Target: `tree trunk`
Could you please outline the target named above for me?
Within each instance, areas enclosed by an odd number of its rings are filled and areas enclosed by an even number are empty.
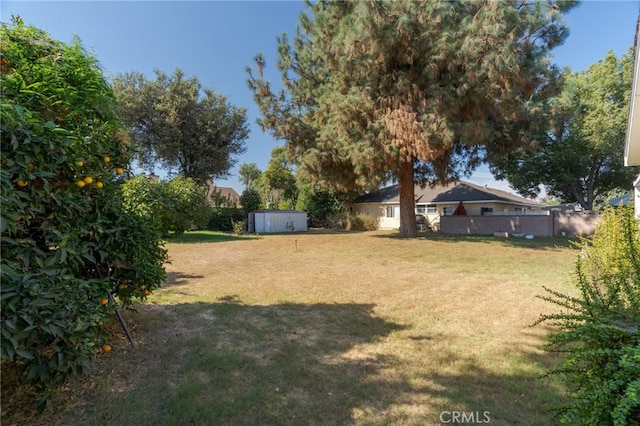
[[[400,238],[413,238],[417,236],[417,230],[415,214],[415,194],[414,169],[412,161],[401,161],[400,165],[399,182],[400,219]]]

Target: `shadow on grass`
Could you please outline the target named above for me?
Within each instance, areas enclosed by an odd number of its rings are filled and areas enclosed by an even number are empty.
[[[493,424],[549,424],[549,420],[540,410],[540,405],[560,399],[560,393],[551,383],[536,378],[539,369],[529,369],[529,365],[548,365],[550,361],[533,350],[524,349],[516,355],[523,361],[506,374],[497,374],[482,367],[473,356],[473,347],[463,353],[432,351],[434,341],[442,339],[424,334],[413,336],[407,326],[376,316],[372,304],[320,304],[304,305],[291,303],[263,306],[244,305],[236,295],[229,295],[212,304],[144,305],[131,319],[142,338],[137,349],[132,350],[124,344],[103,356],[92,376],[101,378],[77,396],[66,413],[56,416],[55,423],[71,425],[116,424],[180,425],[184,424],[249,425],[440,424],[439,414],[445,411],[488,412]],[[427,365],[460,365],[453,373],[423,369],[402,357],[402,351],[381,351],[388,338],[399,344],[419,345]],[[422,401],[429,401],[429,406],[421,406]]]
[[[384,409],[394,395],[381,394],[383,383],[372,378],[384,367],[394,363],[394,357],[377,354],[350,354],[359,346],[375,343],[405,327],[374,315],[372,304],[322,304],[304,305],[289,303],[266,306],[245,306],[236,295],[229,295],[212,304],[144,305],[130,319],[145,338],[136,349],[114,347],[93,375],[104,379],[105,384],[85,391],[85,402],[59,419],[60,424],[208,424],[225,425],[248,424],[343,424],[351,422],[353,407],[369,405]]]
[[[166,278],[165,283],[161,286],[164,287],[182,285],[189,284],[189,279],[200,279],[205,277],[200,275],[178,272],[168,272]]]
[[[536,237],[530,240],[522,237],[511,237],[503,238],[486,235],[445,234],[434,232],[418,233],[417,239],[426,241],[458,243],[462,242],[469,243],[480,243],[516,247],[546,250],[554,250],[560,248],[573,248],[572,242],[578,242],[578,237],[563,237],[559,236],[549,237]],[[398,232],[393,232],[382,234],[372,234],[371,237],[376,238],[401,239]]]
[[[244,241],[258,239],[260,236],[252,235],[238,235],[220,232],[208,231],[191,231],[175,236],[169,236],[166,241],[167,244],[184,244],[207,243],[238,241]]]

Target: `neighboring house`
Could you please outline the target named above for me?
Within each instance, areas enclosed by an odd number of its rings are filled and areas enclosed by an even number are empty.
[[[233,188],[227,187],[220,187],[216,186],[212,180],[208,180],[206,184],[207,191],[206,192],[206,197],[214,202],[214,204],[218,204],[224,207],[236,207],[240,206],[240,196]]]
[[[634,72],[630,105],[629,117],[627,130],[624,161],[626,166],[636,166],[640,165],[640,30],[640,15],[639,17],[636,32],[634,51]],[[640,217],[640,174],[634,182],[634,200],[636,217]]]
[[[433,187],[428,185],[423,188],[419,185],[415,185],[416,212],[418,223],[423,224],[435,230],[439,229],[440,216],[454,215],[462,213],[468,215],[506,215],[549,214],[543,211],[543,205],[531,200],[504,191],[481,186],[468,182],[461,181],[447,185],[440,185]],[[398,229],[400,225],[399,185],[394,185],[373,193],[367,194],[356,199],[351,206],[351,212],[371,215],[379,219],[380,229]]]

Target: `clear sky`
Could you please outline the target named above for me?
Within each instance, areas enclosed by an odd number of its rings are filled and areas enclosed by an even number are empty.
[[[252,65],[255,54],[264,53],[267,63],[265,76],[276,88],[280,79],[275,69],[277,38],[284,32],[293,37],[300,12],[304,9],[303,3],[295,1],[69,1],[6,1],[0,2],[0,21],[9,22],[11,15],[20,15],[25,22],[45,30],[55,39],[68,43],[77,34],[85,48],[96,56],[108,77],[135,70],[142,72],[150,79],[154,77],[153,70],[159,69],[169,74],[179,67],[189,76],[196,76],[203,86],[213,88],[216,93],[227,95],[233,105],[247,108],[251,132],[246,142],[247,150],[238,160],[228,179],[215,181],[220,186],[230,186],[241,192],[243,188],[238,180],[237,169],[240,164],[254,162],[262,171],[266,168],[272,149],[280,144],[256,125],[259,113],[246,82],[245,68]],[[553,61],[561,67],[569,66],[573,71],[583,70],[604,57],[610,49],[619,57],[632,45],[640,6],[640,1],[585,1],[571,11],[566,17],[571,33],[565,44],[555,51]],[[482,167],[472,176],[471,181],[502,189],[509,189],[505,182],[494,182],[486,167]]]

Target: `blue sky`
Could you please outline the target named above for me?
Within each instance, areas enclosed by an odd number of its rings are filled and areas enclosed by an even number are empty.
[[[279,143],[255,124],[260,115],[246,83],[245,67],[252,65],[254,56],[262,51],[267,61],[266,78],[275,84],[280,81],[275,69],[277,37],[283,33],[294,35],[299,14],[305,7],[299,1],[192,1],[188,2],[148,1],[3,1],[0,5],[0,20],[7,23],[12,15],[20,15],[25,22],[45,30],[54,38],[67,43],[77,34],[85,48],[97,57],[107,76],[136,70],[144,73],[151,79],[156,68],[170,74],[179,66],[190,76],[196,76],[204,86],[213,88],[217,93],[227,95],[234,106],[247,108],[251,134],[246,142],[247,152],[238,158],[238,162],[228,179],[215,182],[220,186],[231,186],[241,193],[242,185],[238,182],[237,167],[243,163],[256,163],[263,171],[266,167],[272,151]],[[619,57],[632,45],[640,5],[640,1],[585,1],[571,11],[566,17],[571,33],[565,44],[555,51],[553,61],[561,67],[569,66],[573,71],[580,71],[603,58],[610,49]],[[476,171],[470,180],[476,183],[502,189],[508,189],[506,182],[495,182],[485,166]]]

